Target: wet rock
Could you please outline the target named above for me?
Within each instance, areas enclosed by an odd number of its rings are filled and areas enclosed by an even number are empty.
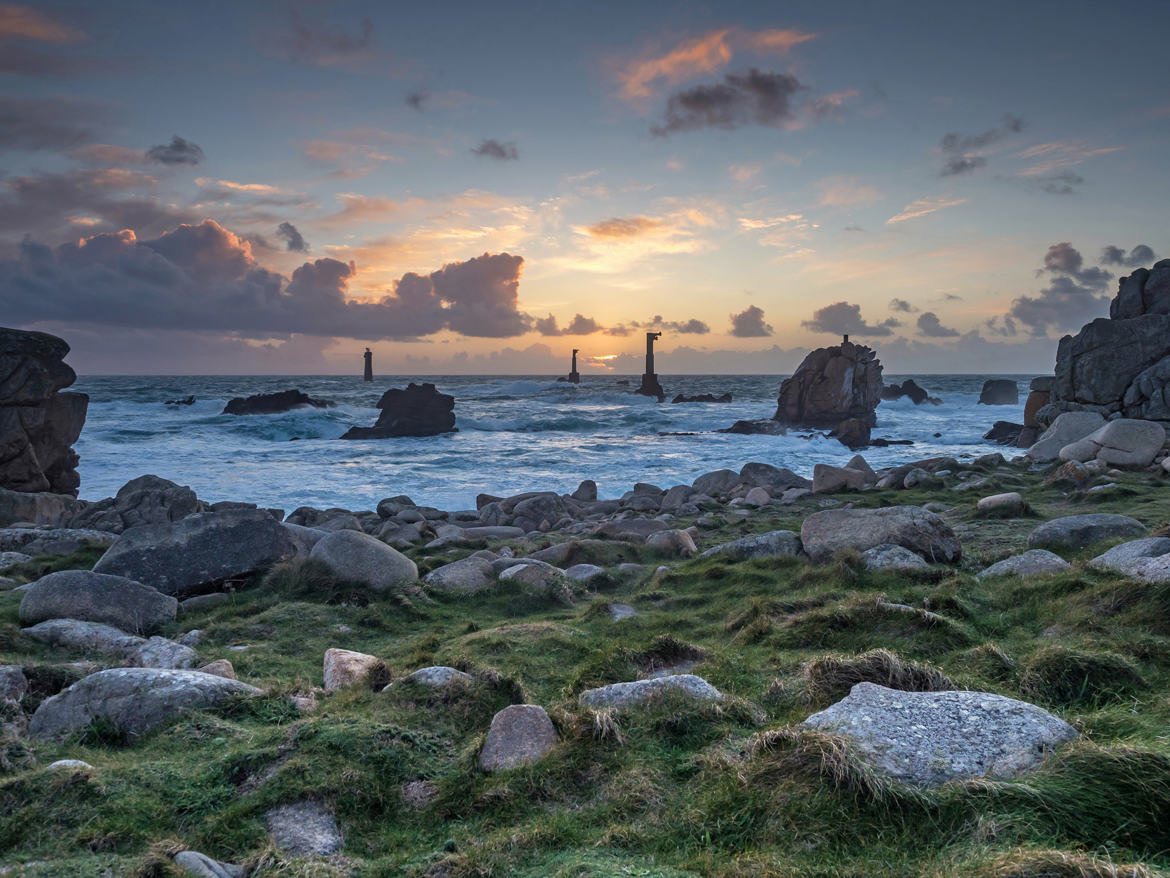
[[[900,384],[888,385],[883,387],[880,398],[884,401],[892,401],[905,397],[910,399],[915,405],[919,405],[928,400],[929,396],[928,392],[922,388],[912,379],[907,379]]]
[[[282,805],[265,813],[265,824],[277,848],[294,856],[305,857],[315,856],[324,857],[338,852],[343,847],[343,837],[331,812],[321,803],[313,801],[305,801],[297,803]]]
[[[556,730],[544,709],[536,705],[512,705],[500,711],[493,717],[487,737],[479,758],[480,768],[487,772],[510,770],[536,762],[548,755],[559,740]]]
[[[1005,446],[1018,447],[1024,425],[1006,421],[996,421],[990,430],[983,434],[984,439]]]
[[[829,509],[806,517],[801,530],[801,541],[805,551],[814,562],[827,562],[841,549],[853,549],[863,552],[876,546],[890,544],[902,546],[933,562],[955,562],[961,557],[961,545],[953,530],[938,516],[918,507],[899,506],[877,509]]]
[[[842,442],[850,447],[859,447],[869,444],[869,430],[876,422],[874,411],[880,401],[882,388],[882,367],[873,350],[865,346],[851,343],[846,339],[840,345],[813,350],[804,360],[793,375],[781,383],[775,421],[782,425],[818,429],[831,428]]]
[[[22,624],[31,625],[50,619],[69,618],[112,625],[124,631],[139,634],[151,634],[175,618],[178,606],[176,598],[162,594],[153,588],[130,579],[82,570],[70,570],[52,573],[30,584],[21,601],[18,615]]]
[[[388,591],[418,579],[417,564],[392,547],[369,535],[359,532],[344,530],[331,533],[322,538],[313,548],[309,558],[324,563],[339,579],[363,584],[375,591]]]
[[[243,683],[194,671],[141,668],[124,668],[100,671],[90,675],[41,703],[30,721],[30,735],[36,738],[56,738],[80,730],[96,719],[106,720],[124,736],[137,737],[170,720],[185,710],[212,707],[232,697],[260,695],[262,691]]]
[[[1071,569],[1071,565],[1058,555],[1043,549],[1032,549],[1018,555],[1007,558],[993,564],[976,574],[976,579],[1005,575],[1024,577],[1038,576]]]
[[[1033,547],[1047,547],[1077,549],[1083,548],[1106,539],[1121,537],[1141,537],[1147,532],[1145,526],[1135,519],[1122,515],[1102,513],[1091,513],[1053,519],[1035,528],[1028,537],[1028,546]]]
[[[723,694],[701,677],[690,674],[675,674],[637,681],[618,683],[584,691],[578,699],[580,705],[588,708],[611,707],[625,707],[646,702],[667,693],[677,693],[699,700],[723,700]]]
[[[229,401],[223,410],[222,414],[240,415],[269,414],[281,413],[299,408],[326,408],[336,406],[332,401],[312,398],[298,389],[290,389],[284,391],[252,395],[245,398],[234,398]]]
[[[1019,401],[1019,394],[1016,382],[1010,379],[987,379],[982,387],[978,403],[988,405],[1016,405]]]
[[[416,384],[410,383],[406,389],[393,388],[386,391],[376,406],[382,411],[374,427],[353,427],[343,435],[341,439],[379,439],[410,436],[431,436],[455,431],[454,397],[438,392],[433,383]]]
[[[954,780],[988,776],[999,778],[1014,777],[1040,764],[1054,749],[1078,737],[1072,726],[1035,705],[994,694],[968,691],[905,692],[865,682],[856,684],[846,698],[803,722],[804,726],[848,738],[868,763],[896,779],[915,786],[928,787]]]

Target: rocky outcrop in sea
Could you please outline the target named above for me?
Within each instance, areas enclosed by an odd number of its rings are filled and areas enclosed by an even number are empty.
[[[416,384],[411,382],[406,389],[393,388],[386,391],[376,406],[382,411],[373,427],[353,427],[340,438],[345,439],[377,439],[413,436],[431,436],[455,431],[454,397],[439,392],[433,383]]]

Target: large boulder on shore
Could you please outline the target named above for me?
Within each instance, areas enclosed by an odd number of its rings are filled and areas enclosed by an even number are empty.
[[[161,593],[151,587],[127,578],[81,570],[70,570],[51,573],[32,583],[25,592],[19,608],[19,617],[22,624],[31,625],[48,619],[65,618],[110,624],[124,631],[136,634],[151,634],[176,617],[178,602],[176,598]]]
[[[1064,447],[1093,433],[1106,423],[1104,417],[1096,412],[1071,411],[1059,414],[1034,444],[1027,451],[1027,457],[1038,462],[1048,462],[1056,460]]]
[[[875,409],[880,401],[883,387],[881,364],[872,348],[850,342],[846,339],[839,345],[817,349],[808,354],[795,373],[781,384],[774,420],[785,425],[804,428],[831,429],[850,447],[859,447],[869,443],[869,430],[876,422]]]
[[[336,406],[332,401],[312,398],[298,389],[290,389],[284,391],[251,395],[247,397],[230,399],[221,414],[243,415],[254,414],[275,414],[306,407],[323,408]]]
[[[969,691],[907,692],[864,682],[854,685],[847,697],[804,721],[804,726],[848,738],[866,761],[889,776],[914,786],[931,787],[950,781],[981,777],[1008,778],[1022,773],[1041,763],[1056,748],[1078,737],[1071,725],[1037,706],[995,694]]]
[[[803,549],[815,563],[829,561],[839,550],[852,549],[862,552],[874,547],[888,544],[901,546],[932,562],[955,562],[961,557],[961,544],[951,527],[935,514],[917,506],[896,506],[876,509],[830,509],[808,516],[803,523],[800,536]]]
[[[79,458],[71,447],[80,435],[88,408],[88,396],[80,393],[60,393],[76,380],[76,372],[62,361],[71,348],[64,340],[47,334],[0,327],[0,487],[22,492],[47,492],[77,496],[80,478],[76,470]]]
[[[132,527],[177,521],[197,512],[206,511],[206,504],[199,500],[191,488],[148,473],[131,480],[120,488],[115,497],[87,504],[71,521],[71,526],[96,529],[119,534]]]
[[[1062,460],[1083,462],[1094,459],[1111,466],[1140,468],[1151,464],[1168,439],[1166,429],[1159,423],[1154,421],[1120,418],[1109,421],[1097,430],[1085,437],[1061,448],[1059,456]]]
[[[218,512],[199,513],[178,521],[132,528],[123,533],[94,566],[94,572],[122,576],[151,585],[164,594],[182,596],[207,591],[215,582],[267,569],[296,554],[296,546],[288,531],[268,513],[261,510],[231,509]]]
[[[376,406],[382,411],[374,427],[353,427],[343,435],[341,439],[376,439],[412,436],[431,436],[455,431],[454,397],[439,392],[433,383],[414,384],[410,383],[406,389],[393,388],[386,391]]]
[[[29,732],[33,738],[51,738],[62,737],[85,727],[95,719],[105,720],[126,737],[137,737],[172,719],[184,710],[212,707],[232,697],[260,695],[262,690],[241,682],[196,671],[143,668],[125,668],[100,671],[90,675],[41,703],[30,721]]]
[[[340,579],[363,584],[375,591],[387,591],[418,579],[417,565],[407,557],[377,538],[358,531],[342,530],[330,533],[320,539],[313,547],[309,558],[322,562]]]

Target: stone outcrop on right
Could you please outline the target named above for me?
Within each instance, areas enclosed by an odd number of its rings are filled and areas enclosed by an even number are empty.
[[[1109,318],[1099,318],[1085,325],[1076,335],[1066,336],[1059,343],[1051,403],[1064,411],[1076,409],[1098,412],[1103,415],[1158,421],[1170,426],[1170,259],[1164,259],[1149,269],[1138,269],[1120,281],[1118,295],[1111,301]]]

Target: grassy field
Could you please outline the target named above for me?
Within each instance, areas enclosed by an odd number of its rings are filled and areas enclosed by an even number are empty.
[[[1127,474],[1106,492],[1072,495],[1040,474],[1004,469],[979,491],[955,492],[944,486],[836,496],[859,507],[944,501],[965,546],[962,564],[915,574],[869,573],[848,553],[820,567],[794,561],[686,560],[654,575],[656,561],[640,548],[644,574],[614,574],[570,606],[500,588],[468,599],[424,594],[375,597],[307,564],[290,565],[239,589],[224,606],[183,616],[165,635],[202,629],[201,658],[231,660],[240,678],[270,693],[212,713],[193,713],[133,744],[98,726],[63,744],[7,739],[0,754],[0,862],[21,875],[178,875],[167,855],[186,846],[271,876],[647,876],[978,876],[1054,878],[1170,875],[1170,586],[1145,585],[1091,569],[1083,562],[1105,546],[1067,556],[1073,570],[1042,578],[975,580],[974,571],[1025,548],[1027,531],[1046,518],[1089,511],[1123,512],[1157,530],[1170,524],[1170,491],[1163,476]],[[1016,779],[957,782],[927,792],[902,787],[870,771],[841,740],[796,728],[806,716],[840,699],[861,679],[911,689],[972,688],[1035,701],[1073,724],[1083,736],[1031,773]],[[400,684],[387,693],[361,687],[322,697],[316,710],[300,714],[285,696],[321,686],[323,652],[333,646],[375,654],[394,680],[425,664],[449,664],[474,674],[475,685],[438,694]],[[511,773],[484,775],[475,762],[493,713],[511,702],[545,705],[562,741],[544,762]],[[576,696],[586,688],[690,664],[729,697],[718,705],[666,699],[647,708],[596,712],[577,708]],[[346,834],[344,851],[329,861],[296,861],[270,846],[262,815],[277,805],[309,798],[328,804]],[[0,594],[0,663],[23,665],[33,685],[25,710],[84,673],[59,654],[22,637],[16,615],[21,593]],[[798,527],[819,498],[741,518],[723,515],[703,540],[706,547],[749,533]],[[1030,519],[976,519],[975,499],[1000,490],[1021,490],[1034,512]],[[95,561],[91,553],[77,558],[39,560],[18,570],[18,580]],[[92,773],[51,772],[42,767],[61,757],[91,762]],[[423,571],[467,554],[465,549],[418,560]],[[609,602],[633,605],[634,617],[613,622]]]

